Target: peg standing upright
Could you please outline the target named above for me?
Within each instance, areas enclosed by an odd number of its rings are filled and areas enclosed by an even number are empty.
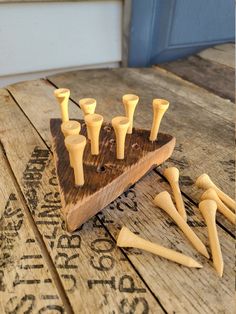
[[[75,181],[75,185],[80,186],[84,185],[84,180],[83,161],[83,157],[84,149],[86,145],[86,137],[82,135],[70,135],[66,137],[65,141],[65,145],[70,154],[73,166],[74,172]]]
[[[73,120],[68,120],[70,121],[63,122],[61,125],[61,130],[65,138],[69,135],[75,135],[80,133],[81,128],[81,124],[77,121]]]
[[[202,242],[193,231],[186,222],[180,215],[176,209],[173,203],[169,193],[166,191],[164,191],[160,193],[154,198],[154,204],[164,210],[175,222],[189,240],[198,252],[199,252],[206,257],[209,258],[209,255],[205,246]]]
[[[173,192],[177,209],[179,213],[185,221],[187,221],[187,217],[185,209],[184,203],[179,186],[179,170],[175,167],[169,167],[164,170],[164,175],[170,184]]]
[[[88,115],[89,114],[94,114],[96,107],[96,99],[92,98],[83,98],[79,100],[79,105],[84,114],[84,116]]]
[[[81,129],[81,125],[78,121],[70,120],[69,121],[63,122],[61,125],[61,130],[65,138],[70,135],[75,135],[79,134]],[[70,166],[73,167],[73,164],[71,155],[69,152]]]
[[[116,137],[116,151],[117,159],[124,159],[125,145],[125,140],[129,125],[129,120],[127,117],[119,116],[112,119],[112,125],[114,129]]]
[[[62,122],[65,122],[69,120],[68,107],[68,103],[70,95],[70,90],[65,88],[59,88],[54,91],[54,94],[57,99],[58,102],[60,106]]]
[[[211,200],[204,200],[199,203],[199,208],[203,216],[207,226],[210,245],[212,254],[213,262],[214,266],[220,277],[222,278],[224,265],[220,246],[217,230],[216,225],[216,215],[217,205],[215,201]]]
[[[87,130],[89,131],[91,143],[91,154],[94,155],[98,155],[99,153],[99,138],[101,127],[103,122],[103,118],[101,115],[97,114],[90,114],[85,116],[85,122],[87,126]]]
[[[151,131],[150,136],[150,141],[155,141],[157,138],[158,133],[160,125],[162,119],[164,114],[168,108],[169,107],[169,103],[167,100],[161,99],[153,99],[153,119]]]
[[[125,108],[126,117],[129,119],[129,127],[127,133],[132,135],[133,123],[134,112],[138,103],[139,99],[140,98],[136,95],[130,94],[125,94],[127,95],[123,95],[122,100],[123,100],[123,104]]]

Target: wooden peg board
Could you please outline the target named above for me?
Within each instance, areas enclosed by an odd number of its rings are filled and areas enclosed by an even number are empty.
[[[153,142],[149,141],[150,131],[142,129],[133,129],[132,135],[127,135],[125,145],[125,160],[116,160],[116,148],[115,135],[111,124],[103,123],[100,134],[100,152],[98,156],[92,156],[90,150],[90,144],[88,139],[84,152],[83,163],[84,161],[84,168],[85,184],[81,187],[75,186],[73,170],[70,166],[69,160],[69,156],[64,144],[64,137],[61,131],[61,119],[51,119],[50,126],[52,137],[54,158],[60,191],[62,204],[62,211],[69,231],[73,231],[90,218],[105,207],[136,182],[150,170],[154,167],[162,163],[171,156],[175,145],[175,138],[170,135],[160,133],[158,136],[158,141]],[[81,134],[86,136],[86,127],[84,121],[78,120],[81,124]]]

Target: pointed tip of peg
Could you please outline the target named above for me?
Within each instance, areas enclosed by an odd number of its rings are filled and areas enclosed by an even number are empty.
[[[208,259],[210,258],[209,254],[205,246],[204,247],[201,251],[201,253],[199,250],[200,253]]]
[[[189,262],[189,265],[188,266],[192,268],[203,268],[203,265],[198,262],[195,260],[191,258]]]
[[[214,267],[216,271],[220,278],[221,277],[223,276],[224,264],[222,263],[218,264],[214,264]]]

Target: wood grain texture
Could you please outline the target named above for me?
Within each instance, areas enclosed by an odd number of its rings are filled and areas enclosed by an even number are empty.
[[[120,229],[123,224],[147,239],[161,244],[189,255],[201,262],[205,267],[201,270],[187,270],[185,268],[164,260],[156,256],[136,250],[129,249],[125,250],[135,267],[141,274],[145,281],[151,288],[167,312],[187,313],[191,312],[196,313],[206,312],[212,313],[220,311],[230,313],[233,308],[233,300],[232,296],[233,290],[233,243],[232,238],[221,229],[219,231],[222,247],[223,254],[227,268],[222,281],[216,276],[211,261],[208,261],[202,257],[195,251],[169,218],[161,211],[153,205],[152,200],[155,194],[165,189],[170,191],[169,185],[159,176],[156,173],[152,172],[142,180],[107,207],[103,212],[98,215],[113,236],[116,237]],[[207,231],[203,220],[198,211],[193,205],[193,203],[185,199],[188,216],[188,223],[202,240],[207,245]],[[92,226],[88,223],[82,228],[92,235],[95,230],[91,231]],[[79,265],[84,274],[88,269],[83,262]],[[103,108],[109,118],[109,108]],[[50,139],[50,133],[48,129],[47,138]],[[34,123],[34,117],[32,116],[32,123]],[[168,119],[168,111],[165,118]],[[149,113],[146,111],[144,117]],[[59,110],[56,106],[54,110]],[[85,239],[89,244],[89,239]],[[39,127],[38,132],[42,129]]]
[[[170,101],[170,106],[162,122],[160,131],[171,134],[176,137],[177,144],[172,156],[164,166],[177,166],[180,171],[180,184],[181,190],[198,203],[202,192],[193,185],[196,178],[203,173],[209,173],[213,181],[228,194],[233,197],[234,193],[234,125],[231,121],[234,116],[234,106],[231,102],[214,95],[159,68],[154,69],[122,69],[78,71],[65,74],[60,74],[49,79],[58,86],[65,86],[71,89],[71,97],[76,101],[91,94],[98,100],[97,112],[103,115],[106,120],[123,113],[121,102],[122,95],[128,92],[140,96],[140,102],[136,109],[134,120],[134,126],[145,128],[151,127],[152,119],[151,103],[153,98],[163,98]],[[222,216],[218,216],[218,221],[223,225],[234,234],[234,227]],[[80,90],[76,87],[80,85]]]
[[[87,141],[83,157],[83,163],[85,180],[85,184],[81,187],[76,187],[74,183],[74,175],[73,170],[70,166],[69,155],[64,143],[64,137],[61,131],[61,119],[51,119],[50,123],[53,145],[53,152],[61,196],[62,204],[62,211],[69,231],[73,231],[98,212],[113,201],[149,171],[170,157],[174,148],[175,140],[171,135],[158,133],[158,141],[153,142],[149,141],[150,130],[134,129],[132,134],[126,136],[125,149],[125,156],[124,160],[116,160],[116,153],[115,135],[111,124],[103,123],[100,133],[100,152],[98,156],[91,156],[90,143]],[[80,134],[86,136],[87,134],[86,127],[82,120],[78,120],[82,126]]]
[[[22,313],[28,311],[28,313],[49,312],[57,311],[63,314],[64,310],[62,302],[53,281],[44,258],[27,217],[25,210],[26,206],[23,202],[19,193],[15,185],[14,180],[5,157],[2,147],[0,147],[0,171],[1,175],[0,192],[0,290],[0,313]]]
[[[234,86],[234,69],[230,67],[211,61],[202,58],[197,56],[192,56],[187,59],[179,60],[159,65],[160,67],[164,68],[169,71],[172,72],[186,80],[190,81],[202,87],[219,96],[231,100],[233,103],[235,99]]]
[[[216,46],[202,51],[199,53],[198,54],[201,58],[230,67],[233,69],[235,69],[235,44],[233,43],[226,43],[228,44],[218,45]]]
[[[153,313],[164,313],[158,300],[153,296],[148,287],[136,272],[123,253],[115,246],[115,242],[101,223],[101,220],[96,217],[72,235],[67,233],[60,215],[61,204],[52,156],[42,139],[7,92],[0,90],[0,112],[5,118],[0,127],[0,138],[6,154],[21,190],[27,202],[34,220],[44,240],[72,307],[75,313],[89,313],[93,312],[104,313],[110,313],[111,309],[117,312],[125,312],[127,309]],[[43,96],[37,101],[44,102]],[[48,107],[55,105],[54,101]]]

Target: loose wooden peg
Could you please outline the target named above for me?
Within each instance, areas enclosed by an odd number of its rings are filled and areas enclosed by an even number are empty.
[[[198,177],[195,183],[196,185],[197,186],[201,188],[207,190],[205,189],[213,188],[216,192],[221,200],[229,207],[235,210],[236,210],[236,202],[221,190],[215,185],[207,174],[202,174],[202,175]]]
[[[131,232],[128,228],[124,227],[123,227],[120,232],[118,236],[117,242],[117,246],[122,247],[131,247],[141,249],[155,254],[159,256],[175,262],[188,267],[197,268],[202,268],[202,265],[190,257],[170,249],[164,247],[146,240],[138,236]]]
[[[169,103],[167,100],[161,99],[153,99],[153,119],[152,126],[150,134],[150,141],[155,141],[157,138],[158,133],[160,125],[162,119],[164,114],[168,108],[169,107]]]
[[[68,103],[70,95],[70,90],[65,88],[59,88],[54,91],[54,94],[60,106],[62,122],[65,122],[69,120],[68,107]]]
[[[133,124],[133,120],[134,112],[138,103],[139,99],[140,98],[136,95],[130,94],[125,94],[127,95],[123,95],[122,99],[125,110],[126,116],[129,120],[130,124],[127,132],[128,134],[132,134]]]
[[[199,252],[206,257],[209,258],[209,255],[205,246],[202,242],[193,231],[186,222],[180,215],[176,209],[172,201],[170,194],[166,191],[159,193],[154,199],[154,204],[165,211],[175,222],[192,244],[198,252]]]
[[[164,175],[170,184],[173,192],[176,205],[177,209],[179,213],[185,221],[187,221],[187,217],[185,209],[184,203],[181,192],[179,186],[179,170],[175,167],[169,167],[164,170]]]
[[[201,200],[207,200],[205,199],[213,200],[216,202],[218,210],[231,222],[234,224],[236,224],[236,215],[222,202],[216,192],[213,188],[210,188],[204,192],[201,197]]]
[[[116,153],[117,159],[124,159],[125,145],[125,140],[129,125],[129,120],[127,117],[119,116],[112,119],[112,125],[114,129],[116,137]]]
[[[210,245],[212,254],[213,262],[215,268],[220,277],[222,277],[223,273],[224,264],[221,251],[218,235],[216,225],[216,215],[217,205],[215,201],[211,200],[204,200],[199,203],[199,208],[207,226]]]
[[[70,135],[65,138],[65,145],[70,154],[73,166],[74,172],[75,181],[75,185],[82,186],[84,183],[83,159],[83,157],[84,149],[86,145],[86,137],[82,135],[76,135]]]
[[[94,155],[98,155],[99,153],[99,136],[101,128],[103,122],[103,118],[101,115],[97,114],[88,114],[90,115],[86,115],[84,119],[87,126],[87,130],[89,131],[91,143],[91,154]]]
[[[79,105],[82,110],[84,114],[84,116],[88,115],[89,114],[94,114],[96,106],[96,99],[92,98],[84,98],[79,100]]]

